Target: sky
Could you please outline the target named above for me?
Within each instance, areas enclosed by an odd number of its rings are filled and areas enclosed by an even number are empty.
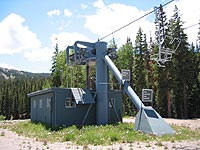
[[[58,43],[59,50],[65,50],[68,45],[73,45],[75,41],[79,40],[80,41],[94,42],[111,33],[134,20],[153,10],[154,7],[168,2],[171,0],[89,0],[85,1],[81,0],[5,0],[0,0],[0,67],[8,68],[37,73],[49,73],[52,65],[52,58],[56,42]],[[119,47],[126,42],[127,37],[130,37],[133,43],[137,32],[140,26],[147,37],[147,41],[150,36],[154,36],[155,30],[154,19],[155,21],[155,14],[151,12],[151,14],[135,22],[121,30],[102,40],[109,43],[114,38],[116,43]],[[168,18],[172,16],[175,4],[180,11],[182,22],[183,20],[185,28],[198,23],[200,19],[200,9],[199,0],[175,0],[163,8],[166,13]],[[196,25],[185,30],[188,36],[188,43],[196,42],[199,25]]]

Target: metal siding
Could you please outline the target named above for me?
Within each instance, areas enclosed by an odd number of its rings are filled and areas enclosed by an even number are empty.
[[[63,112],[60,116],[58,120],[58,124],[61,125],[67,125],[65,126],[74,125],[82,125],[82,122],[88,109],[89,105],[78,105],[74,108],[67,108],[63,107]],[[86,120],[85,124],[94,124],[95,122],[95,116],[92,114],[95,114],[95,109],[94,109],[95,107],[93,106]]]
[[[82,125],[84,119],[86,125],[87,124],[95,124],[96,122],[96,104],[93,104],[87,116],[86,115],[88,111],[90,104],[83,104],[78,105],[77,104],[75,108],[65,108],[65,99],[68,97],[73,97],[71,90],[69,89],[54,88],[54,89],[42,91],[35,93],[31,96],[31,121],[35,121],[45,123],[53,127],[57,126],[66,125],[64,126],[75,125]],[[115,106],[116,112],[117,112],[120,119],[122,118],[122,92],[120,91],[109,91],[109,98],[115,98]],[[114,123],[119,121],[119,119],[117,119],[116,115],[112,108],[109,108],[109,123]],[[47,101],[47,97],[51,97],[52,101],[51,102],[51,109],[50,111],[47,107],[46,109]],[[39,103],[40,99],[43,99],[42,108],[39,108]],[[33,108],[33,102],[34,98],[36,101],[36,109]],[[94,90],[92,93],[93,93],[94,96]]]
[[[55,126],[55,94],[56,93],[52,92],[51,103],[51,127]]]
[[[47,106],[47,100],[46,102],[47,97],[51,98],[53,94],[51,93],[45,93],[41,95],[35,95],[32,97],[31,98],[31,121],[36,122],[40,122],[45,123],[49,125],[51,125],[51,113],[50,109],[49,109],[45,106]],[[36,108],[34,108],[34,99],[36,102]],[[42,99],[42,108],[40,108],[40,102]]]
[[[56,98],[56,126],[65,125],[67,126],[72,125],[81,125],[84,117],[88,109],[89,105],[90,104],[80,105],[76,105],[76,107],[72,108],[65,108],[65,99],[68,97],[72,97],[72,93],[70,89],[59,89],[61,90],[56,90],[55,95],[56,95],[55,100]],[[95,122],[95,106],[93,106],[86,120],[86,124],[94,124]]]
[[[48,104],[47,99],[48,97],[51,101],[52,100],[53,94],[54,93],[48,93],[46,94],[45,94],[44,98],[43,102],[44,100],[44,109],[43,107],[45,118],[45,123],[46,123],[51,126],[52,118],[52,112],[51,103],[50,105],[47,109],[47,104],[48,106],[47,102]]]
[[[35,98],[31,98],[31,121],[36,122],[37,120],[37,100]],[[34,100],[36,102],[36,106],[34,109]]]
[[[115,107],[116,113],[111,106],[110,108],[109,106],[109,123],[116,123],[122,121],[122,92],[120,91],[109,91],[109,99],[111,98],[115,98],[114,109]],[[117,112],[118,117],[116,115]],[[117,118],[119,117],[119,119]]]
[[[64,119],[66,114],[65,114],[64,110],[65,106],[65,98],[70,95],[69,89],[58,89],[60,90],[55,90],[55,119],[54,117],[55,121],[55,126],[57,126],[62,125],[63,119]]]

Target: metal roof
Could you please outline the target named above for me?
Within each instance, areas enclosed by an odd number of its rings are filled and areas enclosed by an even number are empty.
[[[63,89],[56,87],[52,87],[54,88],[43,89],[45,90],[40,90],[30,93],[26,94],[29,96],[27,97],[31,97],[44,94],[47,93],[48,93],[58,90],[63,90]]]
[[[41,90],[34,92],[28,94],[28,97],[32,97],[44,94],[58,91],[63,90],[71,90],[73,97],[76,102],[76,104],[90,104],[95,103],[95,101],[89,89],[75,88],[69,88],[67,89],[63,88],[59,88],[53,87],[55,88],[52,88]]]

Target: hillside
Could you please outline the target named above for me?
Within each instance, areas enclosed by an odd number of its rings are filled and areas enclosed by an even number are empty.
[[[11,69],[4,68],[0,67],[0,80],[5,79],[5,80],[12,79],[18,79],[23,78],[23,79],[27,78],[28,79],[32,78],[32,79],[36,78],[35,79],[43,77],[48,77],[51,75],[48,73],[34,73],[22,71]]]

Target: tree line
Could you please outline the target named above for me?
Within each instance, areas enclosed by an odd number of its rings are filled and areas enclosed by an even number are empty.
[[[13,79],[12,78],[8,79],[1,79],[0,82],[0,115],[5,116],[5,119],[21,119],[30,118],[30,101],[27,95],[29,93],[39,90],[43,89],[45,84],[47,80],[47,77],[29,78],[19,78],[17,77]]]

